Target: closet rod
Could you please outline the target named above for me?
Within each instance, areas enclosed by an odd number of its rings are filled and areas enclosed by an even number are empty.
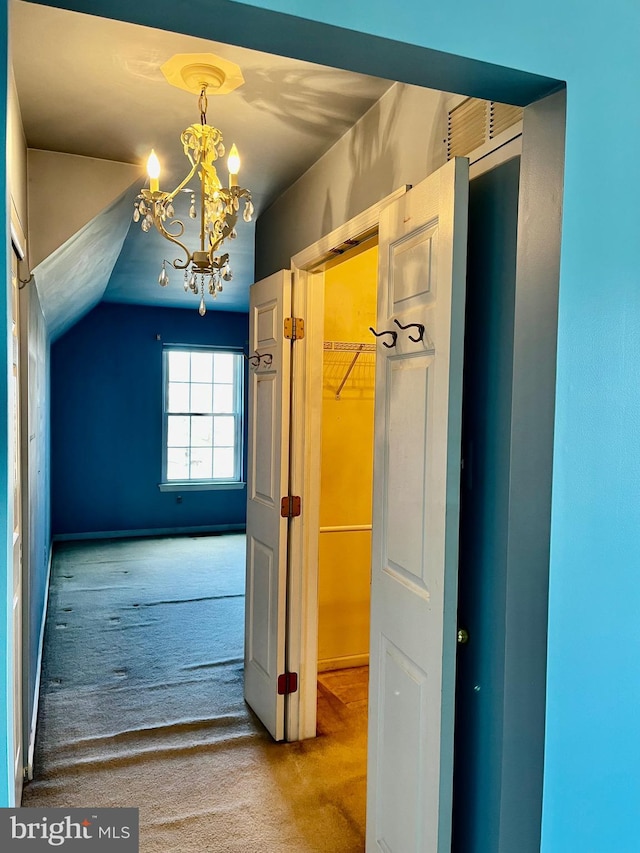
[[[336,399],[340,400],[340,394],[361,353],[364,352],[376,352],[376,345],[371,343],[333,341],[325,341],[323,346],[325,351],[344,352],[354,352],[354,356],[336,393]]]
[[[360,355],[364,347],[364,344],[361,344],[359,349],[355,353],[351,362],[336,392],[336,400],[339,400],[341,391],[342,390]]]

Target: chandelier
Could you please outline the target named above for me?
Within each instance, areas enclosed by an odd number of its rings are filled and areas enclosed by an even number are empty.
[[[141,189],[134,203],[133,221],[140,222],[143,232],[149,232],[153,226],[167,240],[179,247],[183,255],[171,261],[163,260],[158,282],[163,288],[169,284],[168,263],[175,269],[184,271],[184,290],[200,296],[199,312],[202,317],[206,314],[205,292],[215,299],[232,276],[228,253],[221,251],[222,244],[237,237],[236,226],[243,203],[242,217],[245,222],[250,222],[254,211],[250,191],[238,185],[240,158],[235,144],[231,147],[227,162],[229,186],[223,186],[214,163],[226,154],[221,131],[207,123],[207,93],[211,88],[218,94],[224,94],[244,82],[238,67],[215,56],[175,56],[161,68],[170,83],[197,93],[200,122],[187,127],[180,137],[190,168],[185,178],[171,191],[160,190],[160,163],[153,149],[147,161],[149,186]],[[176,217],[174,203],[182,193],[191,196],[187,215],[194,220],[199,219],[199,246],[190,251],[186,243],[184,222]],[[216,65],[201,61],[216,60]]]

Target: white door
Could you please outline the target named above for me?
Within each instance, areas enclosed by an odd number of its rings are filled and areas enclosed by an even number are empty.
[[[450,851],[452,795],[462,379],[467,235],[468,160],[457,159],[448,163],[382,212],[379,235],[378,332],[388,330],[398,334],[394,347],[392,334],[378,339],[376,378],[368,778],[367,809],[367,853],[444,853]]]
[[[249,364],[247,507],[247,559],[245,623],[245,698],[276,741],[283,739],[286,683],[285,664],[287,542],[287,519],[281,516],[281,498],[288,494],[291,342],[284,337],[284,320],[291,307],[291,273],[282,271],[250,287]]]
[[[22,691],[23,687],[22,672],[22,581],[21,486],[20,433],[20,407],[19,394],[20,376],[19,353],[19,321],[18,256],[12,250],[12,313],[11,317],[12,373],[12,422],[11,463],[13,479],[13,585],[12,608],[13,632],[13,668],[14,766],[15,799],[17,807],[21,803],[23,780],[23,764]]]

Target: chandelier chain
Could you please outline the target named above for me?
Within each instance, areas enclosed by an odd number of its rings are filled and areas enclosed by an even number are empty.
[[[203,85],[199,97],[198,102],[198,106],[200,111],[201,121],[201,125],[207,125],[207,117],[206,115],[208,103],[206,95],[206,91],[207,87]]]

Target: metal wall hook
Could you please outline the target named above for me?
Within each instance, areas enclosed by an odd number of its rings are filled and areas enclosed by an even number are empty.
[[[258,369],[264,360],[264,366],[267,367],[271,366],[273,359],[273,354],[269,353],[261,354],[256,350],[253,356],[244,355],[254,369]]]
[[[423,342],[424,338],[425,325],[421,323],[410,323],[406,325],[402,325],[397,319],[394,319],[394,322],[399,328],[404,330],[412,328],[418,328],[417,337],[410,335],[408,336],[409,340],[418,343]]]
[[[29,277],[27,280],[18,277],[18,289],[21,290],[36,279],[34,275],[31,271]]]
[[[387,343],[386,341],[382,341],[383,346],[387,348],[392,348],[396,346],[397,339],[398,333],[393,330],[388,330],[377,332],[373,327],[369,327],[369,329],[376,337],[380,337],[386,335],[392,335],[392,343]]]

